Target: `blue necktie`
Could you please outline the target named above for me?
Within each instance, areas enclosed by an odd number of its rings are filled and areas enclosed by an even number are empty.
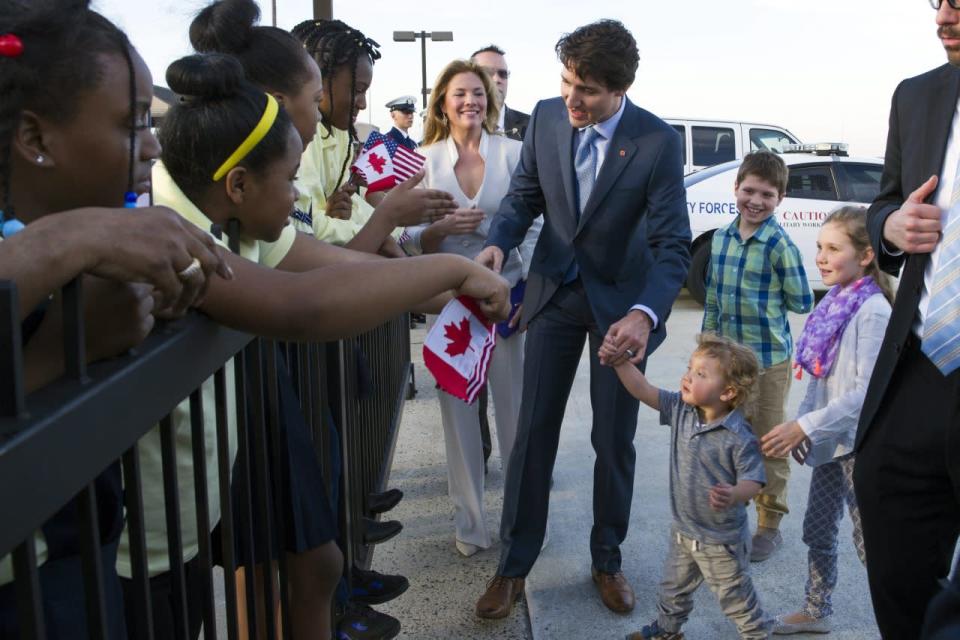
[[[581,131],[580,142],[574,160],[574,166],[577,178],[578,188],[579,207],[577,213],[579,217],[583,212],[595,182],[596,178],[598,154],[594,142],[600,134],[593,125]]]
[[[576,212],[578,222],[586,205],[595,182],[598,155],[594,142],[600,134],[593,125],[581,131],[580,140],[574,159],[574,167],[577,179],[578,189],[578,206]],[[569,284],[578,278],[578,266],[575,259],[565,273],[563,284]]]
[[[957,336],[960,332],[960,167],[958,167],[958,174],[955,178],[947,219],[943,232],[938,263],[933,275],[927,312],[924,321],[921,350],[937,367],[946,377],[960,366],[960,341]]]

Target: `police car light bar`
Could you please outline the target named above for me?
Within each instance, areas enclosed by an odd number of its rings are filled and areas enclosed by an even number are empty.
[[[844,143],[831,143],[825,142],[823,143],[791,144],[784,145],[783,153],[806,153],[818,155],[825,155],[848,156],[848,144]]]

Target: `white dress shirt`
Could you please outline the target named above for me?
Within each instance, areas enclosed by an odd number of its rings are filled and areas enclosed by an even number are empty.
[[[947,144],[946,151],[938,182],[938,186],[933,204],[941,209],[941,223],[945,228],[949,211],[951,195],[956,181],[957,170],[960,165],[960,100],[955,111]],[[939,262],[942,244],[939,240],[930,256],[924,273],[923,290],[919,303],[913,326],[913,332],[922,339],[924,322],[929,305],[933,276]],[[887,252],[897,256],[900,252]]]

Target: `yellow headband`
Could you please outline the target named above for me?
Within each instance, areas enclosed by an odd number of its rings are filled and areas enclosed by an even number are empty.
[[[220,166],[213,175],[213,181],[217,182],[233,168],[261,142],[275,122],[278,111],[278,103],[272,95],[267,94],[267,103],[263,115],[258,123],[246,138],[238,147]]]

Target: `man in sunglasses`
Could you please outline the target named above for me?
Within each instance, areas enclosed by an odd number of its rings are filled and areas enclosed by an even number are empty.
[[[960,281],[957,268],[960,260],[960,0],[930,0],[936,12],[937,34],[945,49],[949,63],[901,83],[893,96],[881,192],[868,211],[868,230],[881,267],[892,274],[902,273],[897,297],[863,405],[856,442],[855,487],[862,521],[870,588],[876,617],[883,639],[918,638],[926,608],[939,589],[938,580],[948,575],[960,527]]]
[[[419,145],[409,136],[409,131],[413,124],[416,100],[414,96],[406,95],[393,99],[385,105],[389,110],[394,126],[385,134],[399,144],[404,146],[411,150],[415,150]]]
[[[505,103],[509,81],[510,73],[505,60],[505,52],[496,45],[491,44],[471,54],[471,61],[483,68],[495,83],[500,111],[498,129],[508,137],[522,142],[530,117],[529,114],[510,109]]]

